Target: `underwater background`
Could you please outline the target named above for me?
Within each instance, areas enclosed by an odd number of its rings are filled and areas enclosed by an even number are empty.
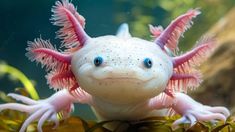
[[[120,24],[125,22],[129,24],[132,35],[146,39],[151,40],[148,24],[166,26],[175,18],[190,9],[195,8],[200,8],[202,14],[194,20],[194,24],[191,29],[186,32],[180,42],[180,48],[185,51],[193,46],[202,35],[209,32],[219,36],[221,40],[220,43],[229,43],[231,47],[225,46],[224,51],[219,51],[212,57],[219,57],[222,62],[226,59],[231,61],[231,65],[229,61],[226,67],[220,66],[217,74],[211,72],[217,69],[210,71],[218,64],[223,63],[221,62],[215,61],[219,59],[213,59],[207,66],[203,66],[204,72],[208,72],[205,77],[208,77],[207,81],[201,86],[205,87],[193,94],[197,101],[208,103],[224,105],[232,109],[235,104],[231,95],[235,95],[235,87],[231,89],[235,81],[235,60],[234,40],[222,41],[223,37],[220,36],[230,36],[226,33],[235,34],[235,24],[231,25],[231,27],[227,27],[228,32],[221,35],[219,33],[223,32],[225,29],[215,25],[230,12],[234,12],[230,16],[232,20],[228,19],[230,23],[234,21],[235,12],[233,8],[235,8],[235,0],[159,0],[101,0],[97,1],[93,0],[73,0],[74,5],[78,5],[77,8],[78,12],[86,18],[86,32],[93,37],[104,35],[115,34],[117,29]],[[18,69],[31,79],[41,99],[46,98],[52,95],[54,91],[48,87],[45,77],[46,71],[39,66],[29,61],[25,55],[27,45],[27,41],[31,41],[35,38],[40,37],[44,39],[49,39],[53,44],[58,45],[60,44],[59,39],[55,39],[55,33],[58,29],[57,27],[52,25],[50,20],[51,14],[51,8],[54,4],[56,0],[1,0],[0,3],[0,84],[0,90],[6,93],[15,92],[15,88],[24,86],[12,76],[6,75],[1,71],[1,65],[6,63]],[[76,104],[74,114],[89,120],[95,118],[88,106]],[[225,52],[228,53],[226,50],[230,50],[228,54],[226,54],[225,59],[221,59],[221,54]],[[212,93],[212,95],[207,95],[207,93]],[[216,102],[216,99],[220,99],[221,100]]]

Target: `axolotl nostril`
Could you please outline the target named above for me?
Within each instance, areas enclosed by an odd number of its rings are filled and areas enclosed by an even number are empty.
[[[166,115],[167,112],[161,109],[171,110],[183,116],[174,122],[172,126],[174,128],[183,123],[189,123],[193,125],[198,121],[210,121],[221,120],[225,121],[230,114],[227,108],[219,106],[213,107],[200,104],[185,94],[188,89],[197,87],[201,81],[201,75],[197,67],[208,54],[213,46],[214,40],[210,38],[199,41],[196,47],[189,51],[181,55],[177,56],[178,48],[178,40],[183,34],[192,24],[192,19],[201,13],[198,9],[191,10],[173,20],[164,30],[162,27],[149,26],[154,40],[150,41],[131,36],[129,29],[127,24],[122,24],[119,29],[116,35],[109,35],[91,38],[84,30],[85,24],[85,20],[76,10],[73,4],[66,0],[56,2],[52,9],[53,14],[51,19],[54,25],[61,27],[57,35],[62,41],[62,46],[64,51],[56,49],[50,42],[39,38],[29,42],[26,55],[30,60],[38,62],[42,64],[48,72],[46,76],[49,86],[57,91],[54,95],[44,100],[36,101],[21,95],[11,93],[9,95],[17,100],[21,101],[25,104],[14,103],[0,104],[0,110],[7,109],[17,110],[29,113],[30,115],[22,125],[20,132],[24,132],[28,125],[34,120],[39,119],[38,124],[38,131],[42,131],[42,125],[47,120],[53,121],[58,125],[57,113],[62,111],[64,119],[68,117],[72,111],[73,107],[73,103],[82,103],[90,105],[93,109],[99,120],[136,120],[152,116],[159,116]]]

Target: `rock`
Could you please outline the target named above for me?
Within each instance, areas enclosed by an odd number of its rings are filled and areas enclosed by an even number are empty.
[[[217,41],[216,47],[217,45],[217,47],[215,51],[212,55],[201,67],[204,76],[203,78],[203,82],[198,90],[191,92],[192,97],[203,104],[214,105],[220,105],[225,106],[229,108],[231,108],[235,106],[235,8],[233,8],[230,12],[211,28],[206,34],[211,35],[209,36],[214,35]]]

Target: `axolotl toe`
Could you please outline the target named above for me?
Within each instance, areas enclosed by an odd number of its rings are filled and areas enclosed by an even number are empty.
[[[57,127],[59,124],[57,113],[63,113],[63,119],[67,118],[73,110],[73,103],[81,103],[90,105],[93,109],[99,120],[137,120],[151,116],[159,116],[166,115],[168,110],[176,114],[183,116],[172,124],[173,129],[183,123],[189,123],[193,125],[198,121],[211,121],[220,120],[225,121],[230,114],[227,108],[219,106],[213,107],[201,104],[195,101],[186,94],[188,89],[196,88],[201,82],[201,74],[197,67],[209,54],[215,42],[213,38],[205,38],[200,40],[193,49],[183,54],[178,55],[178,40],[187,29],[191,27],[193,18],[201,13],[198,9],[191,10],[173,20],[164,30],[161,26],[149,26],[154,41],[149,41],[136,37],[132,37],[127,24],[122,24],[118,30],[117,35],[109,35],[97,37],[91,37],[84,31],[85,23],[84,17],[79,14],[73,4],[67,0],[63,0],[56,2],[52,9],[53,14],[52,17],[53,24],[60,27],[57,35],[61,40],[61,45],[62,49],[55,48],[48,40],[44,40],[40,38],[28,42],[28,46],[26,55],[31,61],[35,61],[42,64],[48,73],[46,76],[49,86],[57,91],[57,92],[47,99],[36,101],[24,96],[15,94],[8,94],[13,98],[24,103],[8,103],[0,105],[0,110],[11,109],[26,112],[30,114],[21,127],[20,132],[24,132],[30,123],[38,119],[38,131],[42,131],[42,125],[47,120],[54,121]]]

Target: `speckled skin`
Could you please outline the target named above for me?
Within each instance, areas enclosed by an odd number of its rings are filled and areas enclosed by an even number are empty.
[[[86,46],[76,53],[75,54],[72,59],[72,70],[76,77],[80,85],[86,92],[91,93],[93,97],[109,101],[107,102],[114,103],[123,104],[136,103],[150,98],[155,96],[159,94],[164,90],[166,86],[168,81],[172,74],[172,66],[171,59],[155,44],[151,42],[137,38],[121,38],[113,36],[105,36],[103,37],[95,38],[87,42]],[[103,64],[97,68],[94,64],[94,58],[98,56],[102,56],[104,60]],[[146,58],[151,58],[153,65],[151,68],[145,68],[143,61]]]
[[[125,38],[113,36],[104,36],[102,37],[94,38],[88,41],[84,47],[73,56],[72,61],[72,69],[80,85],[84,90],[92,95],[93,99],[92,101],[94,110],[105,118],[110,119],[136,119],[148,115],[150,109],[145,105],[148,105],[148,100],[153,97],[160,94],[165,88],[169,79],[172,74],[172,67],[171,59],[157,46],[152,42],[133,37]],[[103,64],[97,68],[94,64],[93,61],[96,56],[102,56],[104,60]],[[151,58],[153,65],[150,69],[145,67],[143,61],[146,57]]]

